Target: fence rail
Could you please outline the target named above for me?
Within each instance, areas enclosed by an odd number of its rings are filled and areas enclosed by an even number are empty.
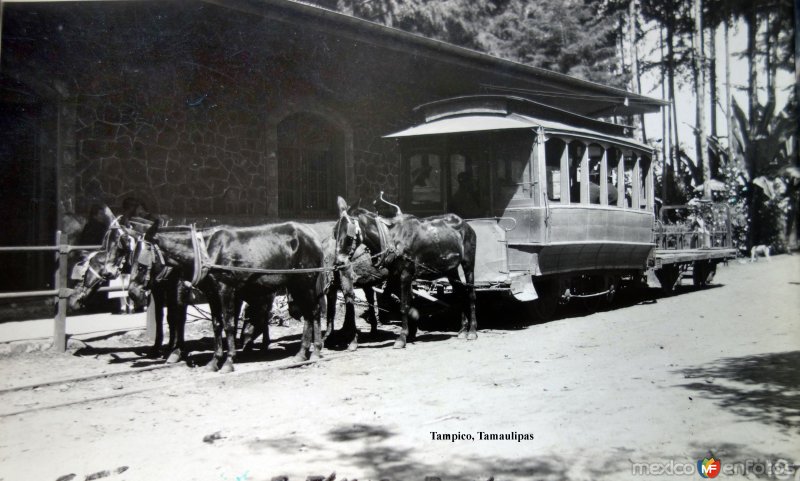
[[[56,231],[55,245],[49,246],[0,246],[0,253],[49,252],[56,252],[56,266],[54,274],[53,289],[45,290],[10,292],[0,293],[0,299],[20,299],[36,297],[55,297],[57,309],[54,321],[53,349],[59,352],[66,352],[66,332],[67,300],[72,291],[68,287],[68,257],[70,252],[81,250],[95,250],[100,249],[101,245],[81,245],[71,246],[63,242],[61,231]],[[107,291],[119,289],[105,287],[99,290]]]

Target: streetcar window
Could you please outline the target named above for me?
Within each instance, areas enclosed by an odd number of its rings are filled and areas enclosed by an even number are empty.
[[[604,152],[602,147],[596,144],[591,144],[589,148],[589,203],[594,204],[600,204],[600,186],[603,181],[607,183],[607,179],[601,179],[600,172],[602,156]]]
[[[567,179],[562,176],[562,171],[561,160],[566,144],[563,140],[554,137],[547,140],[545,147],[545,168],[547,187],[547,196],[549,201],[564,201],[562,192],[566,192],[562,184]],[[566,170],[565,174],[569,173]]]
[[[495,193],[495,206],[507,205],[508,200],[518,198],[530,198],[531,186],[529,163],[531,152],[531,143],[529,139],[522,141],[512,141],[505,143],[495,153],[494,177],[496,186]]]
[[[633,194],[635,155],[629,152],[624,154],[624,180],[624,207],[633,207]]]
[[[647,208],[647,201],[649,193],[647,187],[647,175],[650,165],[650,158],[644,156],[641,158],[639,179],[640,185],[639,204],[639,208],[646,210]]]
[[[570,202],[574,204],[581,204],[581,162],[586,146],[580,142],[574,141],[568,145],[570,172],[569,171],[570,189]]]
[[[409,159],[410,187],[410,202],[413,207],[431,207],[435,208],[441,206],[442,193],[441,188],[442,172],[441,159],[438,154],[426,153],[419,153],[412,155]]]
[[[463,154],[451,154],[450,158],[449,183],[450,194],[448,204],[448,211],[465,218],[485,217],[488,205],[488,196],[483,195],[485,188],[485,174],[481,172],[480,165]]]
[[[622,155],[619,149],[611,146],[606,152],[608,179],[608,205],[613,206],[617,206],[621,205],[619,199],[620,195],[619,193],[624,190],[621,186],[620,181],[619,168],[618,168],[620,156]]]

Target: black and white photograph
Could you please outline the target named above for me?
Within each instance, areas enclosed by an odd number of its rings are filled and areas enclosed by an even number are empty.
[[[603,481],[655,479],[800,480],[800,205],[798,24],[800,3],[790,0],[0,0],[0,481]]]

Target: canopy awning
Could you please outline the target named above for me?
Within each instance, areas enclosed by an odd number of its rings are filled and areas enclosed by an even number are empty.
[[[546,135],[558,135],[602,143],[610,143],[648,152],[653,151],[651,147],[630,138],[606,134],[586,128],[572,126],[555,121],[538,119],[533,117],[517,114],[512,114],[507,116],[489,115],[468,115],[448,117],[428,122],[397,132],[384,136],[386,138],[406,138],[433,135],[496,131],[518,129],[533,129],[544,128]]]

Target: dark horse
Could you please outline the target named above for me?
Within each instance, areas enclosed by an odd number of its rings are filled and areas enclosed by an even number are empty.
[[[413,279],[436,279],[446,276],[462,304],[462,326],[458,336],[470,340],[477,339],[477,324],[475,312],[474,270],[476,246],[476,236],[474,230],[461,218],[453,214],[422,218],[404,214],[397,208],[394,217],[385,218],[359,207],[350,208],[342,201],[339,205],[340,217],[335,234],[337,242],[335,266],[344,266],[356,250],[359,243],[363,243],[372,254],[375,267],[388,269],[388,282],[395,282],[400,286],[401,300],[402,330],[394,345],[395,348],[404,348],[407,341],[413,341],[416,333],[416,318],[409,323],[409,312]],[[458,267],[463,270],[464,280],[459,277]],[[358,223],[358,230],[351,227],[354,223]]]
[[[375,310],[375,298],[373,287],[381,285],[388,279],[389,270],[379,262],[380,256],[373,257],[370,251],[362,241],[362,234],[359,222],[346,214],[348,209],[346,201],[339,196],[336,201],[340,211],[340,216],[333,228],[333,237],[326,239],[324,246],[326,265],[340,267],[331,273],[332,277],[327,289],[327,318],[326,345],[347,344],[349,350],[357,349],[358,333],[355,323],[354,303],[355,301],[354,288],[359,288],[364,291],[367,302],[366,320],[370,324],[372,334],[377,331],[377,318]],[[343,292],[346,306],[344,325],[341,331],[332,336],[336,307],[336,294],[339,289]],[[359,209],[358,204],[353,209]]]
[[[144,234],[115,222],[109,229],[104,239],[104,250],[97,258],[103,257],[103,263],[99,271],[105,279],[117,278],[123,270],[131,270],[131,282],[129,286],[129,293],[137,302],[144,303],[151,292],[153,296],[156,325],[156,337],[149,353],[150,358],[159,356],[163,342],[163,308],[167,307],[167,321],[169,329],[168,363],[177,362],[187,354],[184,341],[184,329],[190,290],[185,284],[179,269],[174,269],[166,266],[163,258],[150,243],[144,241]],[[212,231],[208,230],[203,235],[210,235]]]
[[[187,285],[179,268],[168,266],[164,257],[157,245],[149,242],[140,235],[132,255],[131,280],[128,290],[130,295],[137,303],[144,304],[151,295],[154,303],[156,328],[156,337],[150,355],[158,357],[163,340],[163,308],[167,307],[167,321],[169,329],[168,355],[166,363],[176,363],[187,355],[184,333],[187,315],[187,308],[192,296],[191,287]],[[208,231],[203,235],[209,235],[214,231]]]
[[[209,365],[210,370],[232,371],[235,354],[236,317],[242,300],[257,312],[268,312],[278,290],[286,289],[291,297],[290,313],[304,319],[304,330],[297,360],[306,360],[309,349],[312,359],[319,358],[322,347],[319,315],[323,304],[324,273],[322,248],[313,231],[308,227],[292,222],[270,225],[235,228],[219,228],[208,238],[207,245],[199,248],[189,232],[158,232],[159,225],[157,221],[148,231],[145,238],[159,247],[169,264],[179,267],[184,273],[193,272],[198,287],[208,300],[211,311],[215,338],[214,358]],[[195,270],[196,252],[201,252],[206,248],[207,258],[203,270],[208,269],[206,275],[198,275]],[[225,348],[222,338],[223,328],[227,342],[228,357],[223,362]]]

